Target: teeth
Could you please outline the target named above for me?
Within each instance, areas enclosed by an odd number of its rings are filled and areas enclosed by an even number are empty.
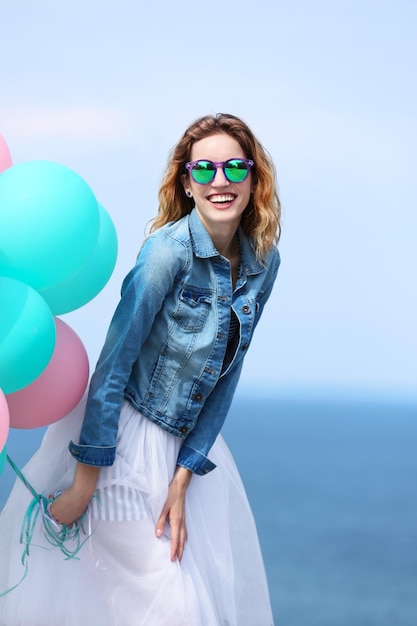
[[[226,194],[224,195],[214,195],[210,196],[210,200],[213,202],[217,203],[222,202],[229,202],[233,201],[234,197],[233,195]]]

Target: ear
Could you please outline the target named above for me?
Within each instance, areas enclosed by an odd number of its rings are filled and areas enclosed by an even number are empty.
[[[187,174],[182,174],[181,177],[181,182],[183,186],[185,191],[189,188],[189,179]]]
[[[185,192],[187,196],[188,197],[192,198],[192,193],[190,188],[189,179],[188,175],[184,174],[182,175],[181,176],[181,182],[183,186]]]

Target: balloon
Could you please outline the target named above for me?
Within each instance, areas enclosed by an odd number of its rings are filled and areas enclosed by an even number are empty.
[[[0,451],[4,448],[8,435],[10,418],[9,417],[9,410],[7,402],[5,396],[0,388]]]
[[[6,170],[0,177],[0,274],[21,280],[36,289],[44,289],[55,285],[71,276],[81,268],[92,252],[97,242],[99,230],[99,212],[96,199],[91,189],[83,179],[70,169],[62,165],[46,161],[32,161],[16,165]]]
[[[0,133],[0,173],[12,166],[12,160],[10,152],[8,147],[2,135]]]
[[[49,305],[52,311],[56,315],[67,313],[82,306],[94,298],[106,284],[112,274],[117,258],[117,234],[111,218],[104,208],[99,203],[100,223],[98,241],[92,253],[80,270],[68,279],[51,288],[39,290],[41,294]]]
[[[55,323],[50,309],[40,294],[29,286],[17,280],[11,278],[0,276],[0,387],[5,394],[19,390],[32,382],[46,367],[52,355],[55,344]]]
[[[0,474],[1,474],[3,470],[7,452],[6,451],[6,445],[0,453]]]
[[[60,319],[56,319],[56,345],[52,358],[44,371],[33,383],[17,392],[7,395],[7,402],[9,407],[11,427],[25,429],[48,425],[59,420],[72,411],[82,398],[88,383],[89,371],[88,357],[83,344],[74,330]]]

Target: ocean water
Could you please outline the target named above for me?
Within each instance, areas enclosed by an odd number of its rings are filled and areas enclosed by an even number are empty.
[[[417,626],[417,402],[333,398],[328,400],[307,397],[287,398],[262,395],[262,399],[237,396],[223,431],[241,472],[256,519],[268,577],[276,626]],[[21,467],[37,446],[43,433],[42,428],[31,431],[11,431],[8,442],[8,453]],[[13,475],[7,464],[0,478],[0,507],[2,507],[12,484]]]
[[[358,400],[269,399],[260,402],[252,398],[236,402],[223,431],[241,471],[256,518],[270,586],[271,598],[277,626],[417,626],[417,403]]]

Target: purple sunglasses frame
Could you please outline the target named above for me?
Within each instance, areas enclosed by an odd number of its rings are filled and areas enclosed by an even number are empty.
[[[210,184],[214,179],[216,175],[218,166],[222,168],[225,178],[230,182],[237,184],[244,182],[248,176],[250,171],[250,168],[254,166],[254,161],[250,159],[235,157],[222,162],[214,162],[208,159],[200,159],[186,163],[185,166],[189,172],[195,183],[203,185]],[[206,183],[201,183],[195,180],[192,173],[193,167],[195,164],[202,161],[210,163],[215,166],[214,175],[212,179]],[[241,181],[237,182],[235,181],[231,181],[228,177],[225,170],[225,165],[231,161],[236,160],[244,162],[248,167],[248,169],[245,178]]]

